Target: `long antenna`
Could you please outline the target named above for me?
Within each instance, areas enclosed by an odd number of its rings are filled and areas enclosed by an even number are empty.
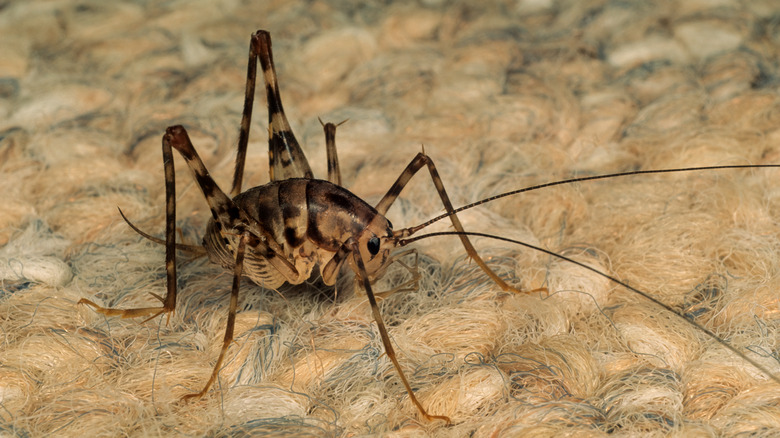
[[[667,304],[655,298],[651,295],[593,267],[565,256],[537,246],[513,239],[479,232],[473,232],[445,231],[443,232],[434,232],[409,238],[401,239],[398,242],[399,246],[405,246],[412,242],[426,238],[438,236],[461,235],[465,235],[477,237],[484,237],[516,244],[544,253],[576,265],[593,272],[641,296],[664,309],[676,315],[691,326],[700,330],[715,341],[753,366],[774,381],[780,384],[780,378],[771,372],[764,366],[740,351],[725,341],[708,329],[683,315]]]
[[[506,197],[539,189],[572,183],[605,179],[637,175],[650,174],[676,173],[709,170],[742,169],[769,168],[780,168],[780,164],[756,164],[754,165],[725,165],[698,167],[679,168],[654,170],[640,170],[617,173],[574,178],[541,184],[494,195],[476,202],[465,205],[456,209],[451,213],[445,213],[435,217],[432,219],[417,226],[409,228],[410,235],[436,222],[449,216],[474,207]]]

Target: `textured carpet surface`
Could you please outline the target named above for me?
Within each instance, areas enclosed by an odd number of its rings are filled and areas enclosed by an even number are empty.
[[[166,210],[160,139],[167,125],[183,124],[218,184],[229,189],[242,106],[250,34],[259,28],[271,31],[282,97],[290,121],[318,177],[326,176],[324,138],[317,118],[340,123],[337,140],[345,188],[375,204],[421,147],[431,156],[456,207],[508,190],[575,176],[691,166],[780,163],[780,7],[771,0],[599,1],[528,0],[485,2],[429,0],[371,3],[349,0],[116,2],[64,0],[0,2],[0,433],[21,436],[557,436],[776,436],[780,421],[780,384],[675,315],[590,271],[512,243],[477,237],[475,245],[494,271],[524,291],[546,286],[548,293],[514,294],[501,291],[466,255],[457,237],[436,237],[416,242],[417,256],[402,259],[422,276],[413,291],[395,293],[379,303],[402,365],[423,405],[432,413],[451,417],[452,424],[422,422],[384,351],[365,298],[345,266],[336,293],[315,283],[271,291],[243,280],[234,341],[215,387],[201,400],[181,404],[180,397],[200,389],[214,366],[224,333],[232,275],[204,258],[179,257],[179,304],[170,321],[107,317],[76,303],[83,298],[122,308],[158,304],[150,294],[165,294],[164,248],[137,235],[120,219],[117,206],[142,229],[162,237]],[[780,170],[750,169],[635,176],[547,188],[502,199],[461,213],[466,229],[521,240],[567,256],[627,282],[710,330],[779,377]],[[200,243],[210,211],[180,156],[176,154],[179,241]],[[425,170],[417,174],[387,215],[397,229],[418,224],[444,211]],[[260,185],[268,181],[266,105],[262,91],[257,97],[244,186]],[[410,270],[397,263],[373,287],[381,292],[409,279]],[[441,220],[430,231],[451,229]]]

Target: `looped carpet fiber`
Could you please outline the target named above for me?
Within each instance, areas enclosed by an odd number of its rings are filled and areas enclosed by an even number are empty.
[[[249,37],[257,29],[269,29],[286,112],[317,176],[327,175],[323,132],[317,119],[339,123],[337,142],[345,187],[374,205],[422,146],[435,162],[456,207],[505,191],[579,175],[704,165],[780,163],[780,12],[775,1],[442,1],[365,2],[342,0],[116,2],[64,0],[0,3],[0,434],[23,436],[605,436],[775,436],[780,425],[780,385],[675,315],[592,272],[517,245],[478,237],[473,242],[490,267],[509,283],[524,290],[546,287],[549,293],[504,293],[468,259],[457,237],[435,237],[416,242],[416,251],[391,267],[374,288],[384,292],[420,273],[415,290],[392,294],[380,304],[400,361],[420,400],[431,413],[451,417],[452,425],[421,421],[384,351],[364,296],[345,267],[336,293],[315,283],[273,292],[243,281],[234,341],[215,387],[201,400],[179,404],[179,397],[202,388],[217,357],[225,328],[231,275],[202,258],[179,257],[179,304],[169,323],[106,317],[76,303],[82,298],[121,308],[158,304],[149,293],[165,294],[164,248],[137,235],[119,217],[117,206],[144,231],[163,236],[165,207],[160,139],[167,125],[184,124],[215,180],[228,189],[242,107]],[[560,186],[509,197],[461,213],[466,229],[521,240],[581,261],[650,294],[710,330],[779,377],[780,283],[780,172],[772,168],[637,176]],[[179,241],[199,244],[210,212],[182,159],[176,155]],[[426,171],[417,174],[387,215],[397,228],[416,225],[444,211]],[[245,188],[268,182],[266,107],[260,84],[250,139]],[[450,230],[444,220],[424,231]]]

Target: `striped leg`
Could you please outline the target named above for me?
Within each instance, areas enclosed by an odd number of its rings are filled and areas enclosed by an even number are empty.
[[[166,312],[168,316],[175,311],[177,289],[175,256],[176,252],[175,233],[176,210],[175,205],[175,177],[172,148],[178,150],[187,162],[207,200],[214,219],[226,235],[240,235],[236,245],[233,271],[234,275],[228,319],[220,355],[208,381],[202,390],[198,393],[186,395],[183,400],[201,397],[206,393],[216,379],[233,336],[240,281],[245,253],[248,246],[255,253],[262,255],[277,269],[288,278],[296,278],[298,274],[295,268],[284,256],[275,241],[264,231],[219,188],[209,174],[193,146],[184,128],[180,126],[174,126],[167,129],[162,142],[166,184],[166,256],[167,292],[165,298],[152,294],[164,304],[159,307],[150,307],[127,309],[104,308],[87,299],[80,300],[78,304],[87,304],[99,312],[109,316],[119,316],[126,318],[146,316],[150,319]]]
[[[380,214],[384,215],[408,182],[423,166],[427,166],[435,187],[455,229],[461,233],[465,231],[452,206],[437,170],[431,158],[421,152],[412,160],[383,198],[377,205],[376,209]],[[481,269],[500,287],[505,291],[522,292],[510,286],[505,282],[487,266],[470,242],[467,236],[461,234],[459,237],[469,257],[474,260]],[[396,232],[397,237],[407,237],[420,229],[402,229]],[[534,291],[541,291],[545,289],[538,289]]]
[[[239,239],[236,251],[230,302],[228,317],[226,328],[220,353],[211,375],[209,379],[200,392],[186,395],[182,397],[182,401],[186,401],[201,398],[208,390],[217,378],[225,356],[228,349],[233,340],[233,338],[238,301],[238,296],[241,276],[243,268],[243,263],[246,246],[247,241],[249,237],[249,233],[243,233]]]
[[[78,304],[86,304],[92,307],[98,312],[108,316],[120,316],[124,318],[131,318],[148,316],[147,321],[164,313],[168,315],[168,322],[175,309],[177,289],[176,282],[176,265],[175,261],[176,251],[175,235],[176,231],[175,225],[176,217],[175,192],[175,173],[173,163],[173,156],[170,142],[167,134],[163,137],[162,146],[165,178],[166,198],[166,265],[167,283],[166,296],[163,298],[156,294],[150,293],[164,304],[160,307],[150,307],[127,309],[105,308],[87,299],[81,299]],[[131,224],[136,231],[140,231]]]
[[[362,284],[370,304],[373,316],[377,324],[386,354],[393,364],[400,377],[403,384],[412,402],[424,418],[429,421],[438,420],[443,420],[448,424],[452,421],[446,416],[433,415],[429,414],[418,400],[399,363],[384,323],[375,297],[371,287],[371,283],[361,256],[360,255],[358,244],[356,239],[352,238],[345,243],[345,247],[349,248],[349,253],[353,256],[349,259]]]
[[[269,138],[269,153],[270,177],[271,181],[284,180],[292,178],[313,178],[313,174],[306,158],[290,127],[283,108],[278,87],[277,78],[272,55],[270,34],[266,31],[260,30],[252,36],[252,42],[255,47],[263,70],[268,106],[269,124],[268,128]]]
[[[100,313],[110,316],[120,316],[124,318],[131,318],[147,316],[151,319],[164,313],[170,315],[175,309],[177,291],[175,258],[176,254],[175,232],[176,211],[175,204],[175,177],[172,148],[177,149],[186,160],[207,200],[214,218],[227,233],[238,234],[248,233],[250,237],[248,244],[254,252],[264,257],[287,278],[297,278],[298,274],[294,266],[289,262],[276,242],[250,217],[242,210],[221,190],[210,176],[182,126],[174,126],[167,129],[162,141],[162,145],[166,184],[166,256],[167,292],[164,298],[156,294],[151,294],[163,303],[163,306],[126,309],[105,308],[87,299],[81,299],[78,304],[87,304]]]
[[[239,136],[238,149],[231,192],[231,197],[237,196],[241,191],[246,154],[252,114],[258,61],[262,66],[267,98],[269,121],[268,129],[269,141],[269,172],[271,181],[283,180],[291,178],[313,178],[313,174],[306,158],[290,127],[283,108],[278,87],[277,78],[272,55],[270,34],[264,30],[259,30],[251,36],[248,63],[244,106]]]
[[[181,126],[172,126],[167,129],[163,140],[180,152],[187,163],[203,193],[219,230],[223,237],[241,234],[248,232],[252,238],[249,243],[252,252],[263,257],[289,281],[298,278],[298,272],[292,263],[286,258],[282,249],[269,232],[261,227],[255,220],[233,202],[218,186],[209,173],[191,142],[185,129]]]

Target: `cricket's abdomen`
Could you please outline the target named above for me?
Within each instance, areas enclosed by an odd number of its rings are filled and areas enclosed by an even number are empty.
[[[287,279],[279,272],[261,255],[247,247],[242,274],[263,287],[277,288],[286,281],[297,285],[310,277],[314,266],[325,264],[348,238],[359,234],[378,214],[375,209],[344,188],[323,180],[297,178],[273,182],[247,190],[233,199],[236,204],[260,224],[281,247],[288,260],[295,265],[298,275],[296,279]],[[203,242],[211,261],[229,269],[233,268],[238,234],[217,225],[216,220],[210,219]]]

